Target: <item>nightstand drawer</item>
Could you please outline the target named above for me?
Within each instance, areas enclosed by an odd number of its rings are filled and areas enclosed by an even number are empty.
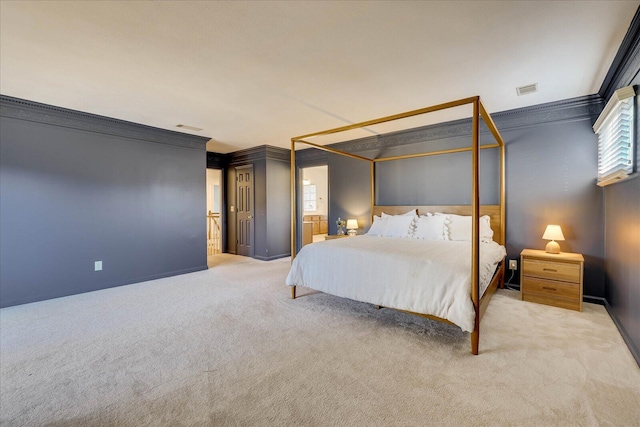
[[[522,291],[527,294],[531,293],[532,294],[544,295],[552,297],[562,298],[574,300],[578,300],[580,297],[580,288],[579,284],[562,283],[541,279],[532,278],[528,277],[524,277],[521,286]]]
[[[531,276],[576,283],[580,283],[581,265],[576,263],[571,263],[557,262],[546,260],[541,260],[525,258],[523,261],[523,275],[527,276]]]

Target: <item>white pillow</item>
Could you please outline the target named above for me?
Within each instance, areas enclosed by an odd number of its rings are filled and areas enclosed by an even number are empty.
[[[416,215],[411,216],[401,215],[397,215],[395,216],[388,216],[384,219],[386,222],[386,227],[384,232],[384,236],[391,237],[410,237],[413,233],[413,223]]]
[[[439,214],[446,216],[445,224],[447,229],[448,239],[454,241],[471,241],[472,235],[471,216],[464,216],[452,214]],[[480,238],[482,242],[491,242],[494,234],[490,224],[490,218],[488,215],[480,216]]]
[[[417,219],[415,232],[414,233],[414,237],[419,239],[436,240],[447,240],[445,224],[446,216],[442,215],[435,216],[429,215],[427,216],[421,216]]]
[[[408,236],[405,237],[413,237],[415,230],[417,217],[417,209],[413,209],[403,214],[395,215],[386,214],[385,212],[382,212],[381,217],[383,219],[387,219],[391,217],[398,216],[403,216],[412,217],[414,220],[410,225]]]
[[[374,216],[372,225],[371,226],[366,235],[381,236],[385,235],[386,225],[386,219],[387,218],[383,219],[379,216]]]

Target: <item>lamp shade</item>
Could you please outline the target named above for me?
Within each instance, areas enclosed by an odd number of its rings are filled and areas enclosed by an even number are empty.
[[[348,219],[347,221],[346,228],[349,229],[355,229],[359,228],[358,223],[356,219]]]
[[[546,240],[550,240],[547,245],[545,249],[547,253],[556,254],[560,254],[560,247],[556,240],[565,240],[565,239],[560,226],[558,225],[547,225],[544,233],[542,238]]]
[[[545,240],[557,240],[561,241],[565,240],[565,239],[560,226],[558,225],[547,225],[547,226],[544,233],[542,238]]]

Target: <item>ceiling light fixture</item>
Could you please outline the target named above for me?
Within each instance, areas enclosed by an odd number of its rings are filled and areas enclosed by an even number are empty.
[[[517,95],[520,96],[538,92],[538,84],[536,83],[532,83],[534,84],[531,84],[519,87],[516,88]]]
[[[195,131],[201,131],[204,129],[196,127],[182,124],[177,124],[176,127],[188,130]]]

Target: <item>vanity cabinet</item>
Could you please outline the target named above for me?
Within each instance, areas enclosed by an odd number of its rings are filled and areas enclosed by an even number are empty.
[[[328,217],[325,215],[303,215],[303,222],[312,222],[312,228],[313,234],[328,234]]]

